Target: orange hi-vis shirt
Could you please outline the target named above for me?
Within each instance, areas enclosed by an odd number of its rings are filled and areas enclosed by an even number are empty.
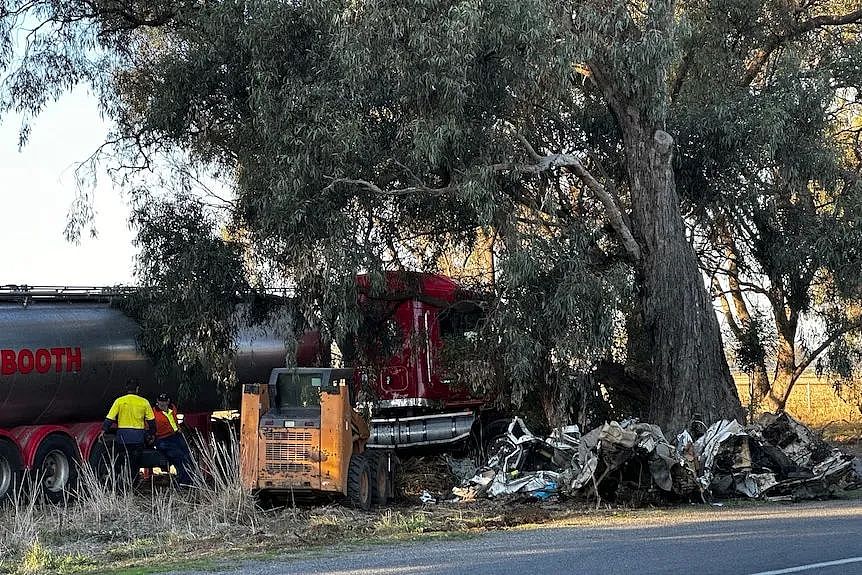
[[[176,407],[172,405],[167,412],[164,412],[160,409],[156,408],[154,411],[156,423],[156,438],[161,439],[170,436],[178,431],[178,421]]]

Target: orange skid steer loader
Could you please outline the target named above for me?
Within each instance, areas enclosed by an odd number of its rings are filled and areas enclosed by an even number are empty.
[[[245,487],[270,497],[288,496],[293,497],[333,495],[344,496],[351,505],[367,510],[373,504],[384,504],[394,496],[394,476],[396,457],[391,450],[366,448],[369,435],[368,423],[354,410],[353,369],[316,368],[280,368],[272,370],[268,385],[245,384],[242,395],[240,440],[242,481]]]

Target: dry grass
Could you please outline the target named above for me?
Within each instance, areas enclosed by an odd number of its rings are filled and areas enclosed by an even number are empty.
[[[461,479],[454,475],[445,457],[440,456],[406,457],[396,471],[398,475],[396,482],[400,493],[405,497],[417,499],[426,490],[435,497],[451,497],[451,489],[460,484]]]
[[[262,509],[239,483],[237,450],[229,446],[208,444],[198,446],[198,465],[206,472],[195,474],[195,486],[185,491],[173,491],[165,481],[156,481],[133,490],[109,481],[101,481],[91,472],[82,469],[77,494],[65,506],[51,505],[32,495],[35,491],[22,486],[9,503],[0,507],[0,574],[14,575],[103,572],[112,570],[183,567],[194,561],[207,563],[265,554],[282,554],[315,547],[332,548],[375,541],[396,541],[438,534],[465,533],[533,524],[577,524],[584,521],[600,522],[633,514],[641,518],[643,512],[617,507],[596,511],[593,503],[522,503],[494,500],[442,505],[419,506],[413,496],[410,503],[368,513],[336,505]],[[408,485],[421,486],[420,480],[400,476]],[[651,513],[674,513],[672,508]],[[408,491],[403,482],[399,490]]]
[[[73,572],[139,558],[155,558],[168,555],[175,561],[178,549],[221,546],[234,541],[252,540],[261,533],[266,515],[239,483],[238,461],[229,445],[201,444],[198,454],[200,467],[208,472],[196,474],[194,487],[180,493],[170,487],[165,480],[133,489],[119,481],[110,479],[100,480],[88,466],[80,468],[77,490],[64,505],[52,505],[38,496],[38,491],[27,485],[21,486],[0,510],[0,573]]]
[[[818,378],[812,373],[806,372],[795,385],[788,400],[787,412],[819,433],[823,439],[856,455],[862,455],[862,411],[858,404],[841,397],[826,379]],[[749,393],[747,375],[736,373],[734,375],[739,395],[744,407],[748,410]]]
[[[37,491],[22,486],[8,503],[0,507],[0,573],[12,575],[101,572],[117,569],[157,567],[262,554],[287,552],[324,545],[328,547],[371,541],[392,541],[438,533],[463,532],[547,521],[573,510],[546,511],[535,507],[476,501],[468,505],[419,507],[415,504],[366,512],[335,505],[262,509],[239,483],[237,451],[229,446],[209,444],[198,446],[198,466],[205,472],[195,474],[195,486],[185,491],[175,491],[164,481],[143,485],[134,490],[112,481],[101,481],[88,469],[82,469],[77,491],[66,505],[50,505],[33,494]]]
[[[862,431],[862,412],[859,405],[840,396],[826,379],[818,378],[812,373],[806,372],[799,380],[794,387],[788,400],[786,411],[810,427],[844,434],[846,438],[858,437]],[[739,395],[744,407],[748,408],[749,392],[747,375],[735,373],[734,375]]]
[[[22,553],[38,540],[38,521],[41,511],[36,498],[30,496],[33,486],[29,483],[17,485],[12,493],[7,512],[3,514],[0,523],[0,557],[7,557]]]

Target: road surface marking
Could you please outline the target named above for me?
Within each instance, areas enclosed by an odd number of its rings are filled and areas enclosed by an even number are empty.
[[[782,569],[761,572],[750,574],[751,575],[779,575],[798,572],[825,567],[841,565],[858,562],[862,562],[862,557],[852,557],[844,559],[804,565]]]

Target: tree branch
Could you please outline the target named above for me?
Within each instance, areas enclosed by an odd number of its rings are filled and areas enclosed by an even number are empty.
[[[742,78],[740,84],[745,87],[752,82],[762,70],[772,53],[788,42],[798,38],[806,33],[822,27],[843,25],[856,23],[862,21],[862,8],[843,15],[823,15],[811,18],[793,25],[782,33],[772,35],[763,47],[755,51],[754,57]]]
[[[772,292],[761,286],[756,284],[739,280],[739,276],[735,274],[739,287],[746,289],[743,291],[748,291],[761,294],[767,297],[770,301],[774,294]],[[728,270],[718,269],[714,271],[717,274],[721,274],[729,277],[732,274]]]
[[[635,261],[641,261],[641,250],[629,228],[626,224],[621,210],[605,187],[595,179],[574,154],[551,154],[540,156],[522,135],[518,134],[518,138],[526,148],[528,155],[536,162],[532,164],[501,163],[490,166],[495,171],[512,171],[537,174],[556,168],[566,168],[575,174],[595,195],[606,209],[609,221],[619,236],[628,255]]]
[[[687,51],[683,56],[679,67],[671,82],[670,95],[671,102],[676,100],[691,66],[692,57],[692,51]]]
[[[817,348],[810,352],[802,362],[796,368],[792,376],[792,381],[798,379],[807,367],[825,350],[840,337],[856,329],[862,328],[862,320],[852,323],[830,334]],[[792,385],[785,394],[784,402],[787,402]]]
[[[727,297],[727,292],[724,291],[717,277],[713,276],[712,280],[712,284],[714,292],[714,296],[719,300],[726,320],[734,336],[739,340],[742,336],[741,331],[734,318]]]
[[[432,188],[422,185],[390,190],[384,190],[372,182],[361,179],[335,178],[327,176],[333,181],[323,189],[328,190],[334,189],[336,185],[340,184],[360,186],[374,193],[381,195],[395,197],[403,196],[420,193],[426,193],[436,197],[451,192],[455,189],[453,185],[440,188]]]

